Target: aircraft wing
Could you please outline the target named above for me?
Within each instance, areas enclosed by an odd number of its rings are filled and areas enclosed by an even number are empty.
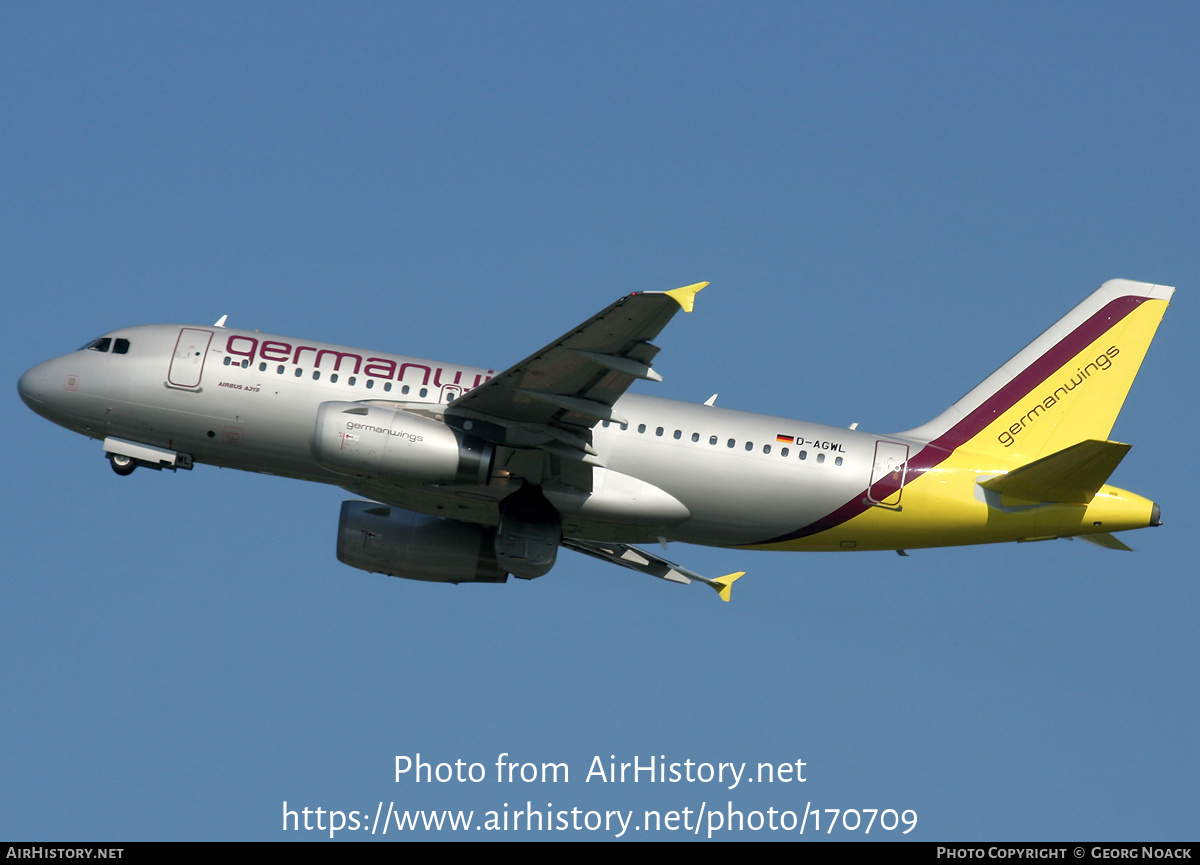
[[[627,295],[542,349],[455,400],[444,412],[448,423],[496,443],[513,447],[539,447],[555,455],[585,459],[594,453],[590,445],[590,429],[601,420],[625,423],[611,408],[636,378],[662,380],[650,367],[659,349],[650,342],[680,309],[692,312],[695,294],[709,283],[699,283],[666,292],[639,292]]]
[[[581,553],[668,581],[685,584],[698,580],[717,591],[722,600],[729,602],[732,584],[746,572],[736,572],[716,578],[708,578],[646,550],[632,545],[617,543],[604,543],[565,538],[561,545]]]

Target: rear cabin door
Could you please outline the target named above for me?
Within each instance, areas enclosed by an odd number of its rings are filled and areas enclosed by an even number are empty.
[[[906,478],[908,446],[900,443],[885,441],[877,441],[868,494],[869,500],[877,504],[889,507],[899,507],[902,491]]]

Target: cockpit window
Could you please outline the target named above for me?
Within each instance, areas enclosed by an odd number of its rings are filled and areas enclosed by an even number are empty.
[[[116,338],[113,347],[113,353],[118,354],[125,354],[129,351],[130,343],[128,339],[122,338]]]
[[[108,352],[110,348],[112,341],[111,337],[101,337],[83,347],[86,349],[101,352]]]

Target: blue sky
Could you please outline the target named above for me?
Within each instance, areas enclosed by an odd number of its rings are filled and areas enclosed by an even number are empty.
[[[373,812],[380,801],[404,808],[698,809],[897,808],[917,811],[916,839],[1195,839],[1197,822],[1197,508],[1187,487],[1197,418],[1194,358],[1200,72],[1192,42],[1200,17],[1190,4],[477,4],[7,4],[0,12],[0,278],[8,301],[4,418],[12,436],[0,595],[0,837],[73,840],[321,838],[281,831],[282,805]],[[675,587],[565,552],[550,576],[498,586],[431,586],[354,571],[334,559],[340,490],[199,466],[193,473],[113,475],[96,444],[47,423],[20,404],[14,385],[24,369],[120,325],[229,319],[231,325],[496,368],[515,362],[628,291],[713,283],[659,338],[661,382],[638,391],[829,423],[885,432],[913,427],[941,411],[1106,279],[1121,276],[1180,288],[1112,434],[1135,445],[1112,481],[1160,502],[1166,525],[1126,536],[1134,555],[1066,541],[890,554],[769,554],[672,545],[670,556],[705,574],[748,570],[728,606],[700,587]],[[602,784],[583,780],[593,758],[806,763],[804,785]],[[493,764],[502,751],[527,762],[567,762],[570,784],[395,784],[395,755]],[[607,838],[587,831],[535,837]]]

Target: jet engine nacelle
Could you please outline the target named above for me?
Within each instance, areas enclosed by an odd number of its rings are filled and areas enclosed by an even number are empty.
[[[318,464],[333,471],[365,478],[381,478],[435,484],[487,484],[494,449],[492,444],[471,438],[436,421],[390,408],[353,402],[325,402],[319,406],[313,440],[313,452]]]
[[[368,501],[347,500],[343,502],[339,523],[337,556],[340,561],[355,568],[413,580],[456,583],[469,582],[505,583],[508,575],[498,566],[494,550],[495,528],[438,518]]]

